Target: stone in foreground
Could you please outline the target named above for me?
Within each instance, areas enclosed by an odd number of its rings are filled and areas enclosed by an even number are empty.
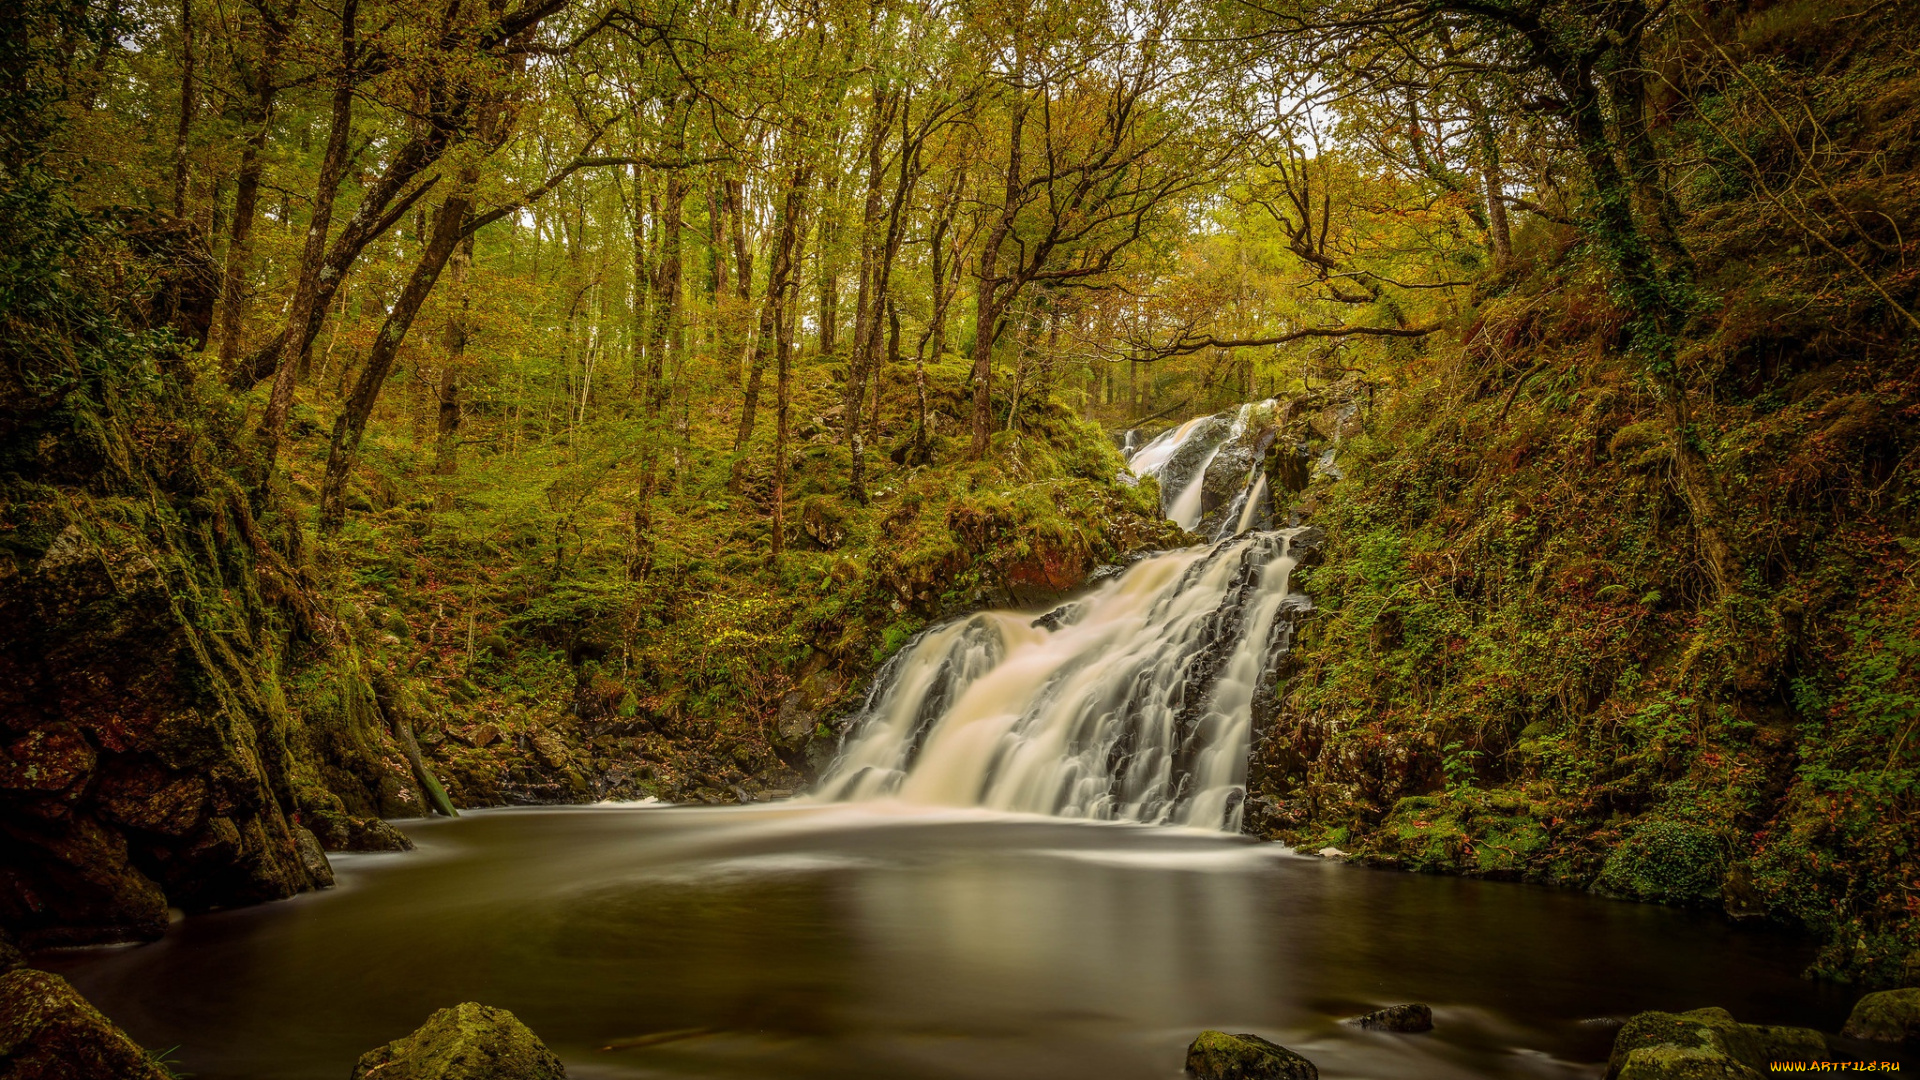
[[[1631,1017],[1617,1033],[1605,1080],[1767,1080],[1772,1062],[1810,1062],[1827,1058],[1826,1038],[1812,1029],[1740,1024],[1723,1008],[1705,1008],[1684,1013],[1644,1012]]]
[[[509,1011],[468,1002],[436,1012],[414,1033],[360,1056],[352,1080],[563,1080],[565,1073],[560,1060]]]
[[[1402,1033],[1420,1033],[1433,1031],[1432,1011],[1428,1005],[1416,1003],[1409,1003],[1387,1007],[1359,1017],[1355,1022],[1362,1028]]]
[[[0,1080],[167,1080],[168,1075],[149,1055],[78,994],[61,976],[23,967],[0,975]]]
[[[1868,994],[1857,1002],[1842,1032],[1846,1037],[1879,1042],[1920,1042],[1920,988],[1907,988]]]
[[[1311,1062],[1291,1050],[1252,1034],[1234,1035],[1215,1030],[1202,1031],[1189,1047],[1186,1059],[1186,1072],[1203,1080],[1318,1080],[1318,1070]]]

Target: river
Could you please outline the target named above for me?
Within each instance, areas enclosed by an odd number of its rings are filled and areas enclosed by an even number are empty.
[[[469,999],[511,1009],[550,1044],[575,1078],[648,1077],[1173,1080],[1187,1042],[1204,1027],[1259,1033],[1308,1055],[1328,1078],[1598,1077],[1616,1019],[1639,1010],[1724,1005],[1743,1020],[1839,1027],[1854,992],[1798,979],[1812,949],[1795,938],[1735,927],[1708,915],[1520,885],[1392,873],[1310,858],[1222,832],[879,803],[712,808],[629,806],[496,810],[400,824],[419,847],[414,853],[335,856],[339,886],[279,903],[183,918],[153,945],[42,956],[146,1046],[166,1047],[197,1080],[346,1077],[359,1053],[409,1032],[434,1009]],[[1437,1028],[1430,1035],[1375,1034],[1340,1021],[1403,1000],[1432,1004]]]

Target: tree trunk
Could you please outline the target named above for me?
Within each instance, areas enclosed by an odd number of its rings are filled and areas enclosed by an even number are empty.
[[[658,252],[651,281],[651,314],[648,339],[646,411],[648,416],[658,418],[668,399],[668,358],[678,343],[681,318],[683,211],[687,185],[684,174],[675,169],[666,174],[657,223],[659,234]]]
[[[233,365],[241,350],[250,255],[250,243],[257,207],[258,192],[264,165],[263,157],[278,88],[278,62],[286,34],[285,23],[272,13],[263,12],[262,44],[258,65],[253,74],[249,107],[241,120],[248,133],[236,174],[235,202],[221,290],[220,343],[219,357],[224,367]]]
[[[1511,235],[1507,206],[1502,197],[1504,193],[1504,179],[1498,141],[1488,110],[1476,95],[1472,101],[1476,140],[1486,204],[1489,244],[1496,269],[1503,270],[1510,265],[1512,258]]]
[[[1725,537],[1720,489],[1709,462],[1695,444],[1687,387],[1674,359],[1674,340],[1684,316],[1674,300],[1671,277],[1656,263],[1647,237],[1636,224],[1632,184],[1618,169],[1597,92],[1588,83],[1565,85],[1571,107],[1569,113],[1594,192],[1595,229],[1621,280],[1633,311],[1633,338],[1662,396],[1662,419],[1674,462],[1674,476],[1687,503],[1698,540],[1718,597],[1729,597],[1740,577],[1739,557]]]
[[[438,160],[446,145],[443,133],[409,141],[396,153],[374,185],[367,190],[357,210],[332,243],[315,277],[314,301],[302,311],[297,302],[290,307],[287,322],[274,338],[229,372],[228,385],[239,392],[247,390],[269,376],[276,376],[283,357],[296,362],[310,347],[323,322],[327,308],[359,253],[374,239],[386,232],[436,181],[408,187]]]
[[[631,328],[633,345],[631,350],[630,395],[634,400],[644,402],[646,396],[651,316],[652,283],[654,275],[647,231],[646,199],[643,195],[643,183],[646,176],[642,166],[636,164],[633,168],[634,190],[632,232],[634,299],[633,320]]]
[[[812,172],[803,162],[793,166],[781,207],[779,228],[770,257],[767,286],[759,317],[759,332],[747,381],[741,418],[734,445],[736,459],[730,475],[730,490],[739,492],[745,463],[744,454],[749,445],[755,426],[757,402],[762,386],[766,362],[779,351],[784,299],[792,292],[804,207],[804,190]]]
[[[838,261],[839,227],[835,211],[839,182],[837,163],[830,162],[826,172],[819,217],[817,262],[818,280],[818,351],[823,355],[832,354],[837,346],[837,305],[839,284]],[[837,140],[829,152],[837,149]]]
[[[1673,275],[1691,273],[1691,258],[1679,237],[1679,210],[1664,179],[1658,147],[1654,143],[1647,116],[1646,77],[1641,63],[1625,61],[1610,74],[1608,87],[1619,137],[1621,156],[1633,194],[1635,213],[1642,229]]]
[[[971,460],[983,460],[989,445],[991,417],[991,352],[1000,328],[1001,315],[1019,291],[1021,280],[1004,277],[999,268],[1000,249],[1011,232],[1022,189],[1024,128],[1029,106],[1024,97],[1009,117],[1008,152],[1001,206],[991,231],[982,249],[977,269],[978,288],[972,360],[973,402]]]
[[[752,304],[754,253],[748,242],[745,218],[746,214],[741,182],[737,175],[729,175],[723,187],[724,205],[733,252],[735,307],[730,325],[733,329],[733,336],[725,345],[728,368],[736,373],[735,382],[740,380],[738,373],[746,359]]]
[[[414,269],[374,341],[365,366],[335,424],[323,483],[319,523],[323,535],[337,533],[343,522],[345,490],[369,416],[413,320],[459,242],[471,202],[472,170],[462,176],[461,190],[443,201],[435,214],[432,227]]]
[[[1048,328],[1046,345],[1040,359],[1039,397],[1043,406],[1050,400],[1053,389],[1054,372],[1060,327],[1060,315],[1058,309],[1051,306],[1047,314]]]
[[[176,218],[184,218],[188,184],[188,151],[192,120],[195,112],[195,93],[196,59],[192,13],[192,0],[181,0],[180,23],[182,62],[180,105],[174,148],[173,213]]]
[[[464,378],[465,353],[470,331],[468,320],[470,305],[469,282],[473,252],[473,237],[469,234],[459,243],[450,259],[454,292],[453,306],[447,317],[444,329],[445,356],[437,388],[436,458],[432,473],[444,476],[456,475],[458,467],[458,430],[462,419],[461,394]]]
[[[281,346],[268,405],[255,435],[263,461],[263,479],[271,476],[286,425],[301,364],[308,350],[319,323],[332,290],[338,286],[338,271],[329,280],[322,269],[329,264],[326,245],[335,199],[348,161],[357,47],[357,0],[344,0],[341,12],[340,69],[332,97],[329,134],[316,184],[313,206],[293,295],[289,302],[288,325],[303,328],[298,338],[283,330],[278,342]],[[297,341],[297,348],[285,347]]]
[[[872,108],[867,127],[866,155],[867,172],[860,226],[859,271],[853,345],[849,356],[842,405],[846,442],[850,455],[848,497],[861,506],[867,502],[865,487],[865,448],[861,420],[867,380],[876,352],[884,289],[880,264],[884,242],[881,236],[882,186],[885,176],[882,153],[891,123],[892,96],[878,91],[872,95]]]

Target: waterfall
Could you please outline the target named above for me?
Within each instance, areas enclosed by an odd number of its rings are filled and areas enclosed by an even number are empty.
[[[894,798],[910,803],[978,807],[1072,817],[1238,829],[1255,699],[1292,629],[1282,609],[1306,604],[1305,596],[1288,594],[1295,529],[1249,535],[1147,557],[1073,602],[1040,616],[996,610],[967,616],[927,630],[884,665],[818,792],[826,800]]]
[[[1251,503],[1259,470],[1252,442],[1259,431],[1268,429],[1274,401],[1244,403],[1235,412],[1198,417],[1162,434],[1127,456],[1128,471],[1138,477],[1155,477],[1160,485],[1162,513],[1186,530],[1199,530],[1214,506],[1207,505],[1210,486],[1217,494],[1227,482],[1237,486],[1232,505],[1217,523],[1210,523],[1205,530],[1219,540],[1245,531],[1248,526],[1234,528],[1245,514],[1241,511]],[[1131,444],[1131,431],[1122,448]]]

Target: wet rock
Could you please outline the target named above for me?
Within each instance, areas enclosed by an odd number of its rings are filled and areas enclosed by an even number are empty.
[[[1359,1017],[1355,1022],[1362,1028],[1402,1033],[1421,1033],[1433,1030],[1432,1012],[1428,1005],[1416,1003],[1409,1003],[1387,1007]]]
[[[1311,479],[1312,456],[1304,444],[1288,439],[1276,439],[1268,448],[1266,463],[1270,483],[1275,489],[1297,493],[1305,490]]]
[[[1085,613],[1085,605],[1077,602],[1062,605],[1034,619],[1030,624],[1034,628],[1046,629],[1051,632],[1076,622]]]
[[[1920,1043],[1920,988],[1907,988],[1868,994],[1857,1002],[1842,1032],[1846,1037],[1871,1041]]]
[[[415,1032],[361,1056],[352,1074],[353,1080],[558,1080],[566,1075],[558,1058],[509,1011],[468,1002],[436,1012]]]
[[[331,866],[317,837],[308,829],[295,825],[292,830],[300,863],[309,880],[321,888],[331,887],[335,882]]]
[[[89,818],[77,816],[47,821],[20,814],[0,815],[0,833],[24,848],[48,854],[44,861],[18,860],[8,867],[12,896],[0,889],[0,920],[10,924],[26,948],[58,947],[156,939],[167,926],[167,900],[159,885],[133,864],[128,844],[120,833]]]
[[[378,818],[353,819],[349,826],[346,850],[361,852],[404,851],[414,850],[412,842],[394,826]]]
[[[1764,1080],[1772,1062],[1811,1062],[1828,1056],[1824,1036],[1812,1029],[1740,1024],[1722,1008],[1705,1008],[1684,1013],[1644,1012],[1631,1017],[1616,1035],[1605,1080]]]
[[[151,1057],[57,975],[21,967],[0,976],[0,1080],[166,1080],[168,1074]]]
[[[805,763],[804,752],[824,719],[845,688],[845,681],[838,673],[825,665],[825,654],[817,652],[808,664],[813,668],[801,677],[794,689],[782,698],[775,726],[774,751],[785,761],[796,768]]]
[[[1291,1050],[1252,1034],[1229,1034],[1216,1030],[1202,1031],[1189,1047],[1185,1065],[1186,1073],[1204,1080],[1318,1080],[1318,1070],[1310,1061]]]

